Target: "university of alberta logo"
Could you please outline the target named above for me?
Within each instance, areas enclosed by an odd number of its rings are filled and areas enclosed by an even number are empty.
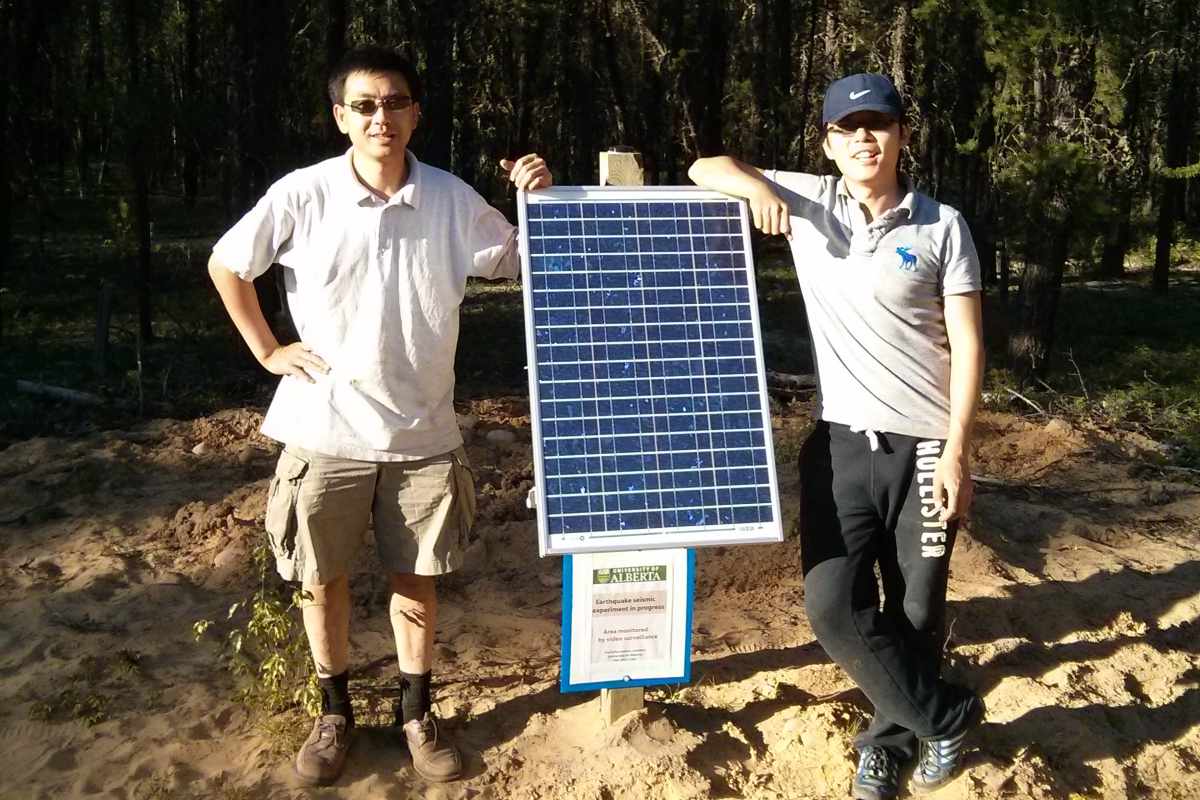
[[[917,256],[910,252],[911,246],[896,247],[895,252],[899,255],[901,260],[898,266],[901,270],[908,271],[916,271],[917,265]]]

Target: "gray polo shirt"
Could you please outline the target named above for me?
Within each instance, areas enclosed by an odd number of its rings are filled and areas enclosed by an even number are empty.
[[[868,223],[862,206],[848,194],[840,178],[780,171],[765,173],[790,208],[792,235],[791,247],[808,317],[820,391],[821,419],[857,428],[931,439],[946,439],[949,430],[950,351],[944,317],[943,296],[982,290],[978,255],[962,214],[911,188],[898,206]]]
[[[388,201],[376,196],[356,179],[348,153],[290,173],[269,188],[264,198],[214,245],[217,259],[246,281],[255,278],[276,261],[283,266],[289,306],[301,339],[330,365],[330,373],[311,382],[283,376],[264,421],[262,433],[274,439],[323,454],[367,461],[398,461],[425,458],[453,450],[463,443],[453,410],[454,364],[459,328],[459,312],[468,276],[487,278],[517,277],[520,267],[515,228],[468,185],[448,172],[423,164],[408,152],[408,183]]]

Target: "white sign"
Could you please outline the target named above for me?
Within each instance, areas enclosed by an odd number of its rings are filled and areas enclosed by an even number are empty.
[[[687,682],[690,678],[690,636],[695,554],[685,549],[660,550],[572,555],[564,558],[563,653],[561,685],[562,691],[581,691],[605,688]]]

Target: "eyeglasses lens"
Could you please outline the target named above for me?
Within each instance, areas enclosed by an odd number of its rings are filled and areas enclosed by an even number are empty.
[[[386,112],[400,111],[411,107],[414,101],[410,96],[393,96],[382,98],[378,100],[370,99],[362,99],[349,102],[347,106],[356,113],[365,116],[373,116],[381,106]]]

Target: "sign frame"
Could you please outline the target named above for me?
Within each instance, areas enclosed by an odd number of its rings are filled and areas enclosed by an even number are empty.
[[[691,652],[695,589],[696,553],[693,548],[614,553],[578,554],[563,556],[562,636],[559,689],[562,693],[691,683]],[[669,670],[670,674],[656,674],[592,680],[572,680],[572,666],[592,645],[591,619],[585,618],[583,609],[591,606],[591,582],[579,579],[589,577],[593,570],[628,560],[656,561],[675,568],[668,575],[669,614],[671,623],[670,660],[674,663],[682,662],[677,670]],[[678,574],[680,565],[684,575]]]

